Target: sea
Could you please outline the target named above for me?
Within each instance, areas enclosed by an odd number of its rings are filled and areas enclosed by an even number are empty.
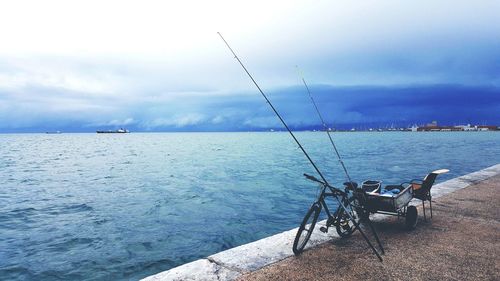
[[[0,280],[136,280],[215,253],[297,227],[308,208],[318,195],[318,185],[304,178],[303,173],[315,174],[314,170],[287,132],[242,132],[238,133],[212,133],[48,134],[0,134]],[[396,184],[413,179],[421,179],[433,169],[447,168],[451,172],[437,177],[440,182],[500,163],[500,132],[334,132],[332,135],[351,178],[359,183],[365,180],[381,180],[387,184]],[[296,136],[331,183],[340,187],[346,178],[325,132],[297,132]]]

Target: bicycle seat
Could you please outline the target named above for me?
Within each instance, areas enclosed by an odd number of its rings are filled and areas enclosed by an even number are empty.
[[[353,181],[349,182],[344,182],[343,184],[347,189],[352,190],[356,189],[358,186],[359,185],[355,182],[351,182]]]

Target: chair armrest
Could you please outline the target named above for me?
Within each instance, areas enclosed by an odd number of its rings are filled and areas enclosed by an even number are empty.
[[[423,184],[423,181],[421,180],[415,180],[415,179],[409,182],[403,182],[400,186],[409,185],[404,188],[411,186],[411,193],[414,194],[414,192],[420,189]]]

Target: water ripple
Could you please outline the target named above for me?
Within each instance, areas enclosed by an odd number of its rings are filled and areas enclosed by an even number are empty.
[[[307,161],[285,133],[233,133],[173,134],[132,134],[119,136],[90,134],[33,135],[0,135],[0,181],[3,185],[0,200],[0,280],[134,280],[223,250],[268,236],[297,226],[317,191],[317,186],[303,179],[302,173],[314,173]],[[409,133],[334,133],[334,137],[352,177],[359,182],[368,179],[379,179],[389,183],[396,183],[423,176],[433,168],[449,168],[452,172],[441,177],[440,181],[480,169],[500,162],[500,134],[491,132],[474,134],[446,133],[413,134]],[[344,181],[343,171],[332,153],[328,139],[323,133],[297,133],[307,150],[333,184],[338,185]]]

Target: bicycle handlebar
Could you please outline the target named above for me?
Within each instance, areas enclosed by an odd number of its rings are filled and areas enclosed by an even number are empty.
[[[319,182],[317,183],[326,184],[315,177],[311,175],[304,173],[303,175],[308,179],[312,181]]]
[[[304,173],[303,175],[309,180],[320,183],[321,184],[326,187],[327,187],[335,194],[340,195],[344,195],[345,193],[345,192],[322,181],[311,175]]]

